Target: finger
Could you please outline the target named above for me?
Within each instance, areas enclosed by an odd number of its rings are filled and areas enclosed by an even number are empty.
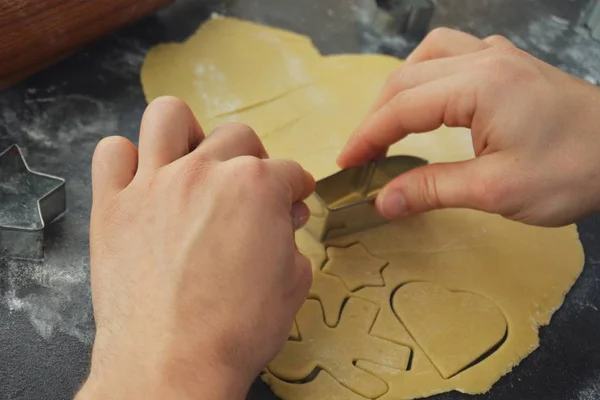
[[[274,159],[264,160],[270,172],[274,175],[286,194],[286,199],[292,204],[296,203],[305,199],[314,192],[316,184],[314,178],[297,163],[293,161]]]
[[[492,46],[498,46],[515,47],[513,43],[510,40],[503,36],[499,35],[493,35],[483,39],[485,40],[483,41]]]
[[[200,154],[213,160],[224,161],[241,156],[253,156],[259,158],[267,158],[268,155],[258,135],[247,125],[235,123],[227,123],[215,129],[198,148],[195,153]]]
[[[473,62],[469,57],[451,57],[453,58],[436,59],[423,62],[416,64],[406,65],[395,70],[388,79],[383,89],[375,101],[368,115],[374,113],[398,93],[432,81],[443,78],[456,73],[462,71]]]
[[[474,183],[477,182],[477,175],[485,163],[485,157],[462,162],[433,164],[410,171],[398,177],[387,185],[381,192],[376,201],[377,208],[380,214],[386,218],[393,219],[421,213],[435,209],[448,208],[466,208],[481,209],[485,206],[479,202]]]
[[[148,104],[141,123],[139,146],[139,169],[146,172],[153,171],[174,161],[184,156],[194,149],[204,138],[204,134],[191,110],[185,102],[174,97],[160,97]]]
[[[295,231],[305,226],[308,221],[310,217],[310,211],[308,207],[305,203],[300,201],[293,204],[291,213],[292,217],[293,227]]]
[[[92,173],[93,193],[94,199],[99,199],[103,197],[112,197],[129,185],[133,179],[136,173],[138,165],[138,151],[131,141],[123,137],[114,136],[105,138],[100,141],[95,150],[92,163]]]
[[[310,287],[312,286],[313,276],[311,262],[300,252],[296,249],[294,262],[295,266],[295,275],[293,280],[294,284],[294,315],[296,314],[309,295]]]
[[[442,125],[470,127],[476,107],[476,98],[473,94],[474,88],[471,77],[467,75],[455,75],[422,85],[399,93],[372,115],[368,117],[356,131],[340,154],[337,161],[340,166],[345,168],[361,165],[371,160],[391,145],[411,133],[419,133],[433,131]]]
[[[429,60],[443,58],[459,56],[483,50],[491,46],[482,40],[476,37],[466,33],[446,28],[437,28],[429,33],[418,47],[406,58],[406,64],[418,63]]]

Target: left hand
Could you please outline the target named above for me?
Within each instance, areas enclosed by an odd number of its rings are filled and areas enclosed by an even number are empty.
[[[91,374],[79,398],[126,399],[185,399],[244,400],[251,383],[285,343],[296,313],[307,296],[312,278],[310,264],[295,247],[294,231],[308,220],[308,210],[302,202],[314,189],[314,179],[295,162],[269,159],[257,135],[247,126],[232,123],[218,128],[206,139],[187,104],[174,98],[159,98],[149,105],[142,119],[139,150],[126,139],[117,137],[103,140],[97,147],[93,162],[93,203],[90,234],[92,294],[97,331],[92,357]]]

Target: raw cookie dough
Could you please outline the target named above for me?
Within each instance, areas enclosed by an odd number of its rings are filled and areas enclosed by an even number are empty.
[[[347,399],[411,399],[453,390],[469,393],[483,393],[538,346],[538,326],[546,325],[583,269],[583,252],[575,227],[545,229],[518,224],[493,215],[467,210],[440,210],[321,244],[304,231],[296,233],[298,247],[312,262],[315,278],[309,299],[300,311],[291,339],[263,377],[282,400]],[[229,18],[213,18],[185,43],[161,45],[149,52],[142,69],[142,82],[148,102],[161,95],[174,95],[187,100],[206,132],[224,122],[238,121],[249,124],[259,133],[271,157],[296,159],[319,180],[338,170],[334,160],[354,128],[358,125],[390,73],[403,64],[399,59],[378,55],[321,56],[305,36]],[[474,156],[468,130],[442,128],[435,132],[409,136],[391,148],[389,154],[411,154],[436,162],[463,160]],[[365,264],[343,258],[359,253]]]
[[[397,317],[440,373],[444,379],[451,378],[473,364],[488,352],[501,345],[507,332],[507,322],[501,310],[491,301],[480,295],[469,292],[453,292],[438,284],[426,282],[409,282],[398,289],[392,299],[393,309]],[[477,332],[476,336],[470,332]]]

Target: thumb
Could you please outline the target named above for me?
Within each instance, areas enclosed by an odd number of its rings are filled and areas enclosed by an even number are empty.
[[[408,172],[399,176],[387,185],[378,196],[376,202],[379,213],[386,218],[391,219],[417,214],[436,209],[447,208],[469,208],[482,209],[482,204],[478,201],[479,197],[477,192],[481,186],[477,184],[477,171],[481,171],[480,162],[483,160],[479,158],[461,162],[431,164]]]

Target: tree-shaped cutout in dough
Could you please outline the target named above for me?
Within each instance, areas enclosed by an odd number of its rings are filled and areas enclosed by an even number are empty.
[[[506,337],[507,331],[507,322],[503,313],[495,304],[483,296],[468,292],[453,292],[438,284],[427,282],[413,282],[401,286],[392,297],[393,310],[413,338],[445,379],[449,379],[467,368],[499,347]]]
[[[288,341],[281,352],[269,365],[268,371],[280,379],[290,382],[299,382],[310,376],[317,367],[324,370],[345,387],[360,395],[370,399],[381,397],[388,389],[387,383],[356,367],[355,362],[362,360],[376,362],[395,369],[406,369],[408,364],[411,351],[406,347],[371,335],[370,330],[380,308],[374,304],[363,300],[350,298],[342,311],[340,321],[336,327],[330,327],[325,324],[320,303],[314,300],[307,300],[296,317],[300,334],[301,341]]]
[[[353,292],[367,286],[384,286],[384,281],[380,273],[387,264],[386,260],[377,257],[368,252],[366,248],[360,243],[357,243],[345,248],[331,247],[327,249],[328,260],[323,269],[325,273],[340,277],[348,289]]]
[[[283,381],[268,373],[264,374],[261,378],[271,389],[277,397],[284,400],[295,399],[318,400],[324,399],[331,400],[369,400],[364,397],[357,394],[343,386],[324,370],[321,370],[316,377],[312,381],[303,383],[291,383]]]

